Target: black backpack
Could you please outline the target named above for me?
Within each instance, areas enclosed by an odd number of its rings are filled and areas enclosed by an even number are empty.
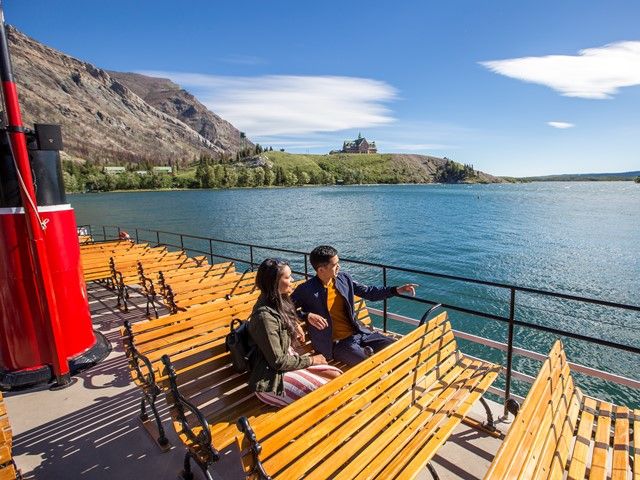
[[[235,370],[239,373],[243,373],[251,369],[251,358],[255,350],[256,346],[249,346],[249,340],[248,321],[244,321],[239,319],[233,319],[230,325],[230,332],[225,339],[226,350],[230,353],[232,363]]]

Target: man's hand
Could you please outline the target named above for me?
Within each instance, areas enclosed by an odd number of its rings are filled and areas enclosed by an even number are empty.
[[[318,330],[322,330],[328,327],[328,321],[323,317],[317,314],[313,313],[309,313],[307,319],[308,322]]]
[[[411,296],[415,296],[415,288],[419,286],[418,284],[405,284],[405,285],[397,287],[396,288],[396,293],[399,294],[410,294]]]

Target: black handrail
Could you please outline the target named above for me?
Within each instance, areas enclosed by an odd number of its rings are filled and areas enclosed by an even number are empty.
[[[540,289],[441,273],[411,268],[399,267],[386,264],[346,258],[340,258],[342,262],[382,269],[383,281],[386,287],[388,270],[468,283],[490,287],[505,289],[510,292],[509,309],[509,316],[507,317],[460,306],[442,303],[442,307],[459,312],[502,322],[508,323],[508,342],[505,397],[505,405],[509,399],[511,385],[514,326],[531,328],[541,331],[618,349],[640,355],[640,347],[605,340],[515,319],[516,292],[520,292],[621,309],[640,313],[640,305],[632,305]],[[248,264],[252,270],[255,266],[254,249],[258,249],[301,256],[304,263],[304,272],[293,272],[308,277],[308,252],[208,237],[142,228],[135,228],[136,241],[139,239],[139,231],[155,234],[157,244],[187,250],[209,256],[212,262],[214,257]],[[237,258],[214,252],[213,242],[248,248],[249,258]],[[210,245],[208,251],[185,247],[184,238],[205,241]],[[399,295],[399,297],[413,302],[432,305],[440,304],[440,302],[406,295]],[[160,234],[178,237],[180,241],[179,245],[160,241]],[[121,227],[107,225],[102,227],[103,240],[107,240],[107,228],[116,230],[120,233]],[[383,329],[387,331],[387,305],[385,300],[383,312]],[[91,233],[95,232],[91,225],[84,225]]]

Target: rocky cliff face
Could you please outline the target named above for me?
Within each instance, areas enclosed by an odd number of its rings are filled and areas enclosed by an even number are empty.
[[[58,123],[62,125],[65,152],[69,155],[103,163],[148,161],[154,164],[185,164],[205,153],[215,157],[232,156],[245,145],[239,131],[208,110],[193,97],[169,81],[128,74],[112,75],[106,71],[45,46],[9,26],[8,32],[13,66],[25,124],[29,128],[35,123]]]
[[[239,150],[255,146],[245,138],[242,133],[231,124],[209,110],[192,95],[168,79],[150,77],[134,73],[108,72],[111,76],[126,86],[150,105],[167,114],[182,121],[205,138],[224,150],[233,154]]]

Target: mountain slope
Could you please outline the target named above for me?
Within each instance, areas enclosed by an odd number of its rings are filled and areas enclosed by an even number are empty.
[[[65,152],[71,155],[101,163],[148,161],[155,164],[177,163],[182,164],[191,162],[202,154],[218,157],[235,155],[241,134],[225,121],[222,129],[225,136],[216,136],[217,129],[204,129],[206,136],[193,129],[190,125],[150,104],[108,72],[43,45],[21,33],[10,26],[8,32],[13,65],[25,124],[29,127],[34,123],[58,123],[62,125]],[[200,111],[202,106],[198,102],[192,109]],[[236,134],[238,142],[226,142]]]
[[[134,73],[110,72],[110,75],[125,85],[149,104],[161,111],[178,119],[188,125],[202,136],[216,145],[232,154],[240,150],[254,145],[245,138],[241,134],[233,125],[209,110],[192,95],[168,79],[151,77]]]

